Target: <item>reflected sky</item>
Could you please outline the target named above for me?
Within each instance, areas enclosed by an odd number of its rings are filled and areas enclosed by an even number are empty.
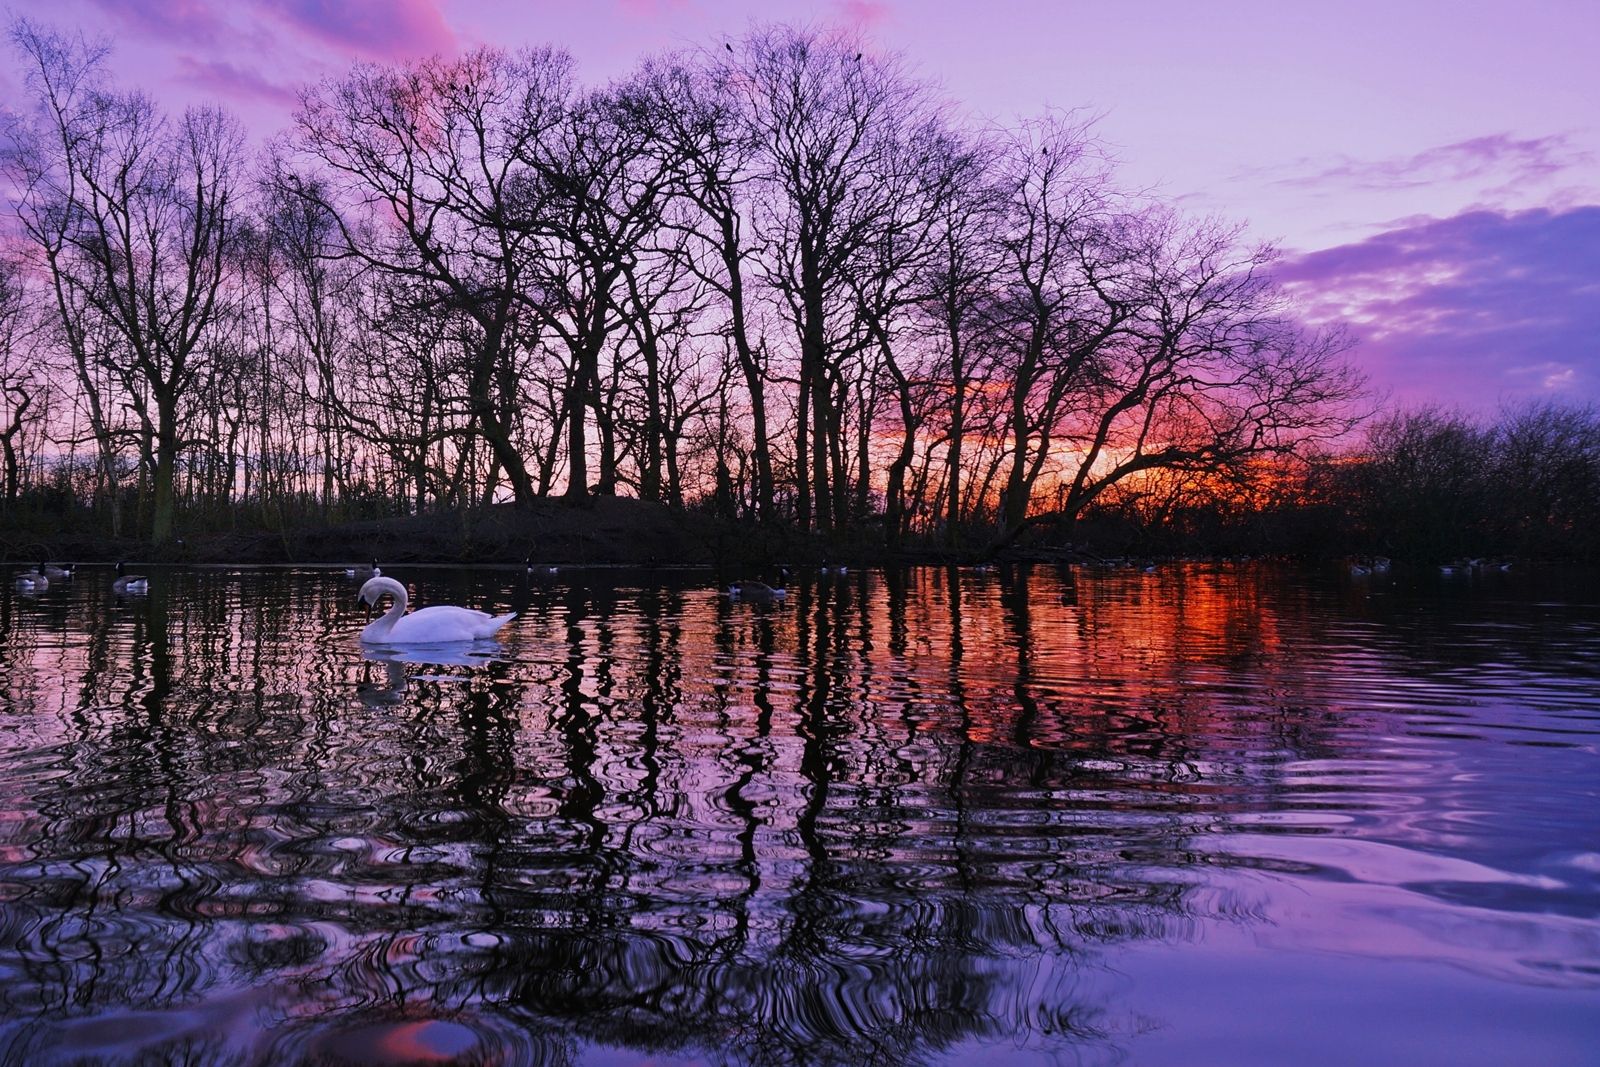
[[[352,584],[329,572],[153,571],[149,597],[118,602],[93,570],[36,597],[0,596],[0,1063],[289,1062],[712,1063],[1177,1062],[1210,1040],[1234,1062],[1344,1062],[1405,1041],[1442,1040],[1441,1006],[1481,1005],[1550,1063],[1577,1062],[1600,1036],[1600,761],[1600,593],[1591,574],[1492,575],[1452,582],[1430,572],[1361,581],[1264,567],[1190,564],[1142,570],[925,569],[797,579],[783,605],[730,603],[711,574],[576,572],[536,584],[508,571],[402,573],[418,600],[521,613],[497,644],[405,653],[361,649]],[[1503,1063],[1508,1049],[1477,1040],[1453,1062]],[[1213,1003],[1275,1000],[1279,1010],[1219,1016]]]

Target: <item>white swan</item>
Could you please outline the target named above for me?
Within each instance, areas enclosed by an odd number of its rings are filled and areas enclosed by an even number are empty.
[[[128,594],[133,595],[148,593],[148,578],[142,575],[124,575],[124,563],[118,562],[115,569],[117,576],[112,585],[113,592],[117,594]]]
[[[469,641],[491,637],[515,617],[515,613],[493,616],[480,611],[449,605],[430,606],[406,615],[408,596],[404,585],[393,578],[373,577],[362,586],[359,596],[362,603],[375,605],[386,592],[394,597],[394,603],[384,615],[364,628],[359,639],[365,644],[439,644]]]
[[[733,582],[726,593],[731,600],[740,600],[759,603],[768,603],[786,598],[788,591],[784,588],[775,588],[763,582],[757,581],[746,580]]]

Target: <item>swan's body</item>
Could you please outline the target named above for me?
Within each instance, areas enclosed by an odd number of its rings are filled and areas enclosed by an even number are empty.
[[[406,615],[408,596],[404,585],[394,579],[379,576],[369,579],[362,587],[359,594],[361,602],[375,605],[385,593],[394,597],[394,602],[384,615],[364,628],[359,639],[365,644],[440,644],[471,641],[491,637],[515,617],[515,612],[493,617],[485,612],[450,605],[430,606]]]
[[[364,580],[375,577],[379,577],[382,573],[374,559],[370,564],[353,566],[345,569],[344,574],[346,578],[358,578]]]
[[[775,588],[763,582],[746,580],[732,583],[728,589],[729,599],[756,602],[770,602],[786,598],[787,590],[783,588]]]
[[[119,594],[143,594],[148,592],[148,580],[146,576],[140,575],[126,575],[124,571],[125,565],[120,562],[116,566],[116,577],[112,586],[113,592]]]

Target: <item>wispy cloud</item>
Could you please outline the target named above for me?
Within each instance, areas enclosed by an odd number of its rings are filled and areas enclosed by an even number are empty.
[[[1488,396],[1560,395],[1600,401],[1600,206],[1588,205],[1567,210],[1473,211],[1442,219],[1418,219],[1361,241],[1295,257],[1280,265],[1277,275],[1312,322],[1347,322],[1362,342],[1357,355],[1378,382],[1392,386],[1402,397],[1435,397],[1469,402]]]
[[[1280,167],[1252,171],[1239,176],[1268,179],[1273,184],[1291,189],[1396,190],[1444,183],[1491,183],[1497,187],[1531,181],[1543,182],[1590,160],[1589,154],[1574,147],[1567,135],[1556,134],[1540,137],[1518,137],[1502,132],[1430,148],[1409,155],[1385,159],[1360,159],[1342,155],[1332,161],[1305,159]]]
[[[220,60],[200,60],[190,56],[179,56],[179,79],[223,97],[235,100],[265,100],[276,104],[293,105],[298,102],[297,94],[292,87],[269,80],[257,71]]]
[[[616,0],[618,7],[629,16],[644,18],[657,18],[663,16],[687,13],[693,6],[689,0]]]
[[[90,0],[94,5],[106,13],[124,29],[139,35],[186,44],[215,45],[232,33],[226,21],[219,17],[213,4],[203,0]]]
[[[456,38],[434,0],[247,0],[226,4],[210,0],[89,0],[130,33],[187,46],[202,46],[209,52],[227,52],[246,47],[257,52],[271,43],[311,42],[369,59],[394,60],[456,51]]]
[[[455,36],[434,0],[256,0],[260,7],[296,31],[334,47],[349,50],[371,59],[390,60],[453,52],[456,46]]]

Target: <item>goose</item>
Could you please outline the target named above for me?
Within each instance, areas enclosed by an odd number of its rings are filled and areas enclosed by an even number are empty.
[[[531,556],[525,559],[526,573],[530,576],[554,576],[558,574],[558,567],[554,565],[533,563]]]
[[[407,615],[408,596],[405,586],[396,579],[378,576],[365,581],[358,597],[363,604],[376,605],[384,594],[394,596],[394,602],[385,614],[362,630],[360,639],[363,644],[443,644],[489,638],[516,617],[516,613],[492,616],[484,612],[451,605],[429,606]]]
[[[824,575],[843,576],[848,573],[848,567],[842,563],[837,565],[825,563],[820,567],[820,573]]]
[[[344,570],[344,576],[348,578],[358,578],[363,580],[381,576],[382,572],[374,559],[370,564],[352,566]]]
[[[73,577],[75,570],[75,564],[70,564],[64,567],[46,563],[43,567],[43,574],[50,579],[69,579]]]
[[[43,563],[42,563],[32,571],[23,573],[17,576],[16,584],[19,591],[28,592],[42,592],[48,590],[49,582]]]
[[[148,592],[148,580],[146,576],[140,575],[125,575],[125,563],[118,562],[115,569],[117,577],[113,581],[112,588],[113,592],[119,594],[143,594]]]
[[[786,598],[788,591],[784,588],[775,588],[761,581],[744,580],[733,582],[728,588],[727,595],[732,600],[741,600],[757,603],[768,603]]]

